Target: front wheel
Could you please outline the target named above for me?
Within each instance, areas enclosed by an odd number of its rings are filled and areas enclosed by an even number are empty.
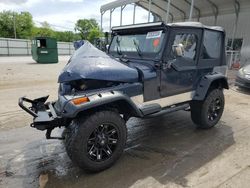
[[[66,150],[72,161],[82,168],[86,170],[95,172],[103,170],[108,168],[114,164],[121,155],[126,142],[127,131],[126,127],[125,122],[118,113],[111,111],[101,111],[94,113],[88,117],[82,118],[77,119],[73,121],[71,126],[73,129],[70,135],[69,141],[66,145]]]
[[[198,128],[207,129],[212,127],[216,125],[220,119],[223,113],[224,109],[224,103],[225,103],[224,99],[224,95],[222,89],[214,89],[210,91],[206,97],[205,100],[201,101],[192,101],[191,104],[191,117],[193,121],[197,126]]]

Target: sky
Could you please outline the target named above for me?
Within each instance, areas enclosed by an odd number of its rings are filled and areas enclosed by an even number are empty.
[[[18,12],[27,11],[31,13],[33,17],[34,23],[38,26],[40,26],[40,23],[46,21],[51,25],[51,27],[57,30],[74,30],[74,25],[78,19],[86,19],[93,18],[97,20],[100,25],[100,20],[101,16],[100,11],[100,6],[115,0],[0,0],[0,11],[7,10],[16,11]],[[133,20],[133,5],[127,5],[123,12],[123,25],[132,24]],[[136,13],[136,23],[140,23],[147,22],[148,13],[143,9],[137,6]],[[120,8],[118,8],[113,12],[112,21],[112,26],[120,25]],[[110,12],[105,12],[103,19],[103,28],[106,32],[109,28],[109,18]]]

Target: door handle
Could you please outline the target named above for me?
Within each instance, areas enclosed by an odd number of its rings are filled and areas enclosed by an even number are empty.
[[[166,68],[167,69],[168,69],[172,68],[173,61],[169,61],[168,63],[167,61]]]
[[[167,62],[163,64],[163,70],[171,69],[174,61],[167,61]]]
[[[193,82],[193,73],[189,73],[188,75],[191,82],[192,80]]]
[[[161,63],[156,63],[154,64],[155,68],[160,69],[161,67]]]

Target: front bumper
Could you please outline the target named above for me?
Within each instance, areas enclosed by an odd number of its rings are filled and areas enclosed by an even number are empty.
[[[236,86],[238,86],[250,89],[250,80],[246,79],[247,78],[242,78],[238,76],[237,77],[235,83]]]
[[[33,116],[33,123],[31,123],[31,127],[34,127],[38,129],[39,130],[52,130],[56,127],[60,127],[62,125],[63,119],[59,116],[58,116],[54,107],[54,103],[49,102],[45,103],[49,96],[45,96],[45,97],[38,98],[33,100],[23,97],[19,98],[19,106],[28,113]],[[24,105],[24,102],[27,103],[31,104],[32,105],[28,107]]]

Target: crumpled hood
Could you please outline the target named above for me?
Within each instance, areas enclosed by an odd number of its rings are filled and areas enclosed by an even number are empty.
[[[104,52],[101,51],[95,47],[87,41],[85,41],[84,45],[75,52],[71,58],[69,63],[65,66],[58,79],[59,83],[82,79],[86,79],[105,80],[109,81],[128,82],[138,82],[138,71],[134,68],[132,68],[125,64],[109,56]]]

